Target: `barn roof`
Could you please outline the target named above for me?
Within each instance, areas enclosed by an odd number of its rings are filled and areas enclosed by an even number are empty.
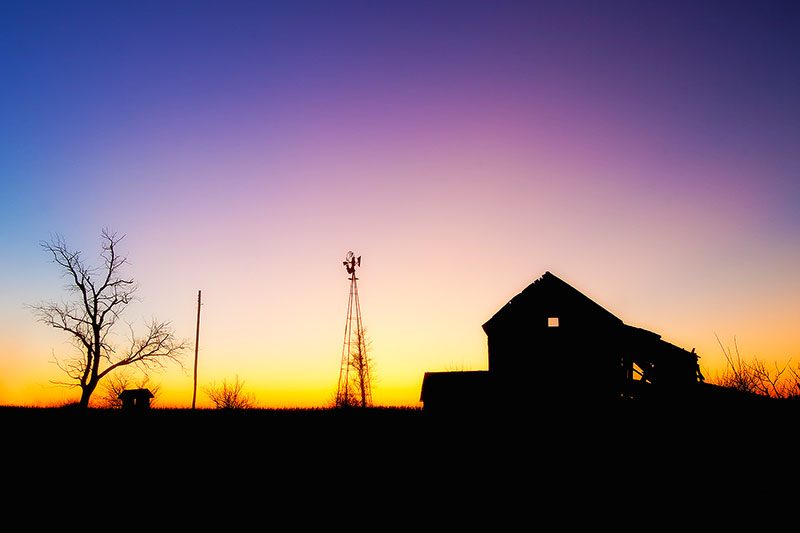
[[[487,335],[492,330],[516,328],[520,322],[524,323],[528,320],[532,311],[551,306],[577,311],[584,315],[590,315],[595,324],[602,323],[627,344],[655,357],[684,357],[691,361],[696,361],[696,355],[663,340],[660,334],[627,324],[576,289],[548,271],[511,299],[482,326]]]
[[[579,309],[583,312],[608,321],[615,325],[622,325],[622,321],[614,315],[576,289],[548,271],[514,297],[483,325],[484,332],[502,322],[511,322],[526,315],[530,309],[535,308],[543,302],[558,301],[560,306]]]

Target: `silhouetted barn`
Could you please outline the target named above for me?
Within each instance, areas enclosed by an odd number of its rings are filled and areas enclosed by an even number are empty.
[[[473,390],[473,394],[495,403],[523,404],[542,401],[569,402],[639,397],[649,394],[677,394],[702,380],[696,355],[662,340],[659,334],[624,324],[621,320],[551,273],[546,273],[514,297],[483,325],[488,341],[488,376],[484,377],[481,387]],[[462,398],[473,377],[458,372],[444,378],[439,375],[448,373],[425,373],[421,398],[426,407],[438,405],[445,398]]]
[[[143,388],[145,389],[133,389],[125,390],[119,394],[118,398],[122,401],[122,409],[150,409],[150,401],[154,396],[149,389]]]

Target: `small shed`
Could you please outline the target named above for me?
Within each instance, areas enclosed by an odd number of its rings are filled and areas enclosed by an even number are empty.
[[[131,389],[125,390],[117,396],[122,402],[122,409],[150,409],[150,401],[154,396],[149,389],[144,388],[142,389]]]

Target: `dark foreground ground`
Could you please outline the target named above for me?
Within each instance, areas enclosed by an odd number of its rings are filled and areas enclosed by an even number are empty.
[[[222,410],[154,409],[138,412],[121,410],[0,407],[0,418],[5,446],[25,453],[42,446],[53,450],[88,449],[103,454],[129,456],[145,453],[157,456],[202,456],[210,463],[261,457],[289,457],[312,455],[344,458],[352,455],[381,461],[402,457],[456,459],[462,454],[478,460],[524,459],[547,453],[564,460],[587,454],[650,454],[680,456],[688,450],[701,454],[707,446],[724,447],[775,445],[791,437],[800,420],[800,403],[781,401],[680,406],[630,403],[601,406],[559,407],[430,412],[412,408],[328,409],[259,409],[230,411]]]
[[[1,407],[4,486],[14,488],[9,494],[40,503],[83,497],[91,487],[91,503],[104,512],[140,513],[161,523],[165,516],[201,519],[204,512],[292,517],[296,525],[328,520],[342,513],[381,512],[379,530],[419,519],[421,509],[446,522],[468,523],[491,513],[491,530],[518,529],[520,517],[537,523],[545,517],[597,526],[631,520],[639,512],[664,524],[680,516],[696,521],[698,510],[731,513],[743,502],[753,511],[754,497],[792,477],[797,458],[798,409],[794,403],[764,403],[684,407],[625,404],[564,409],[434,413],[414,409],[318,410],[256,410],[238,411],[155,409],[145,412]],[[18,510],[7,496],[6,513]]]

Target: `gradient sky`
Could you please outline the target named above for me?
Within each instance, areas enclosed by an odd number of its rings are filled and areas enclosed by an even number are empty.
[[[53,388],[48,381],[62,377],[50,360],[70,352],[66,336],[37,322],[24,305],[65,297],[64,281],[38,243],[57,231],[91,260],[97,255],[103,226],[119,232],[142,298],[126,315],[136,325],[153,316],[172,321],[179,336],[193,341],[197,291],[203,291],[199,387],[238,376],[263,406],[322,406],[335,391],[349,285],[341,261],[349,249],[363,256],[360,283],[362,315],[375,348],[377,405],[417,405],[424,371],[487,368],[486,341],[480,325],[512,297],[548,269],[631,325],[647,328],[685,349],[697,348],[705,374],[714,375],[725,362],[715,336],[767,361],[800,361],[800,13],[797,2],[525,2],[163,1],[7,1],[0,4],[0,285],[0,404],[41,404],[79,397],[77,392]],[[186,406],[191,403],[193,353],[187,352],[187,368],[158,375],[162,405]]]

